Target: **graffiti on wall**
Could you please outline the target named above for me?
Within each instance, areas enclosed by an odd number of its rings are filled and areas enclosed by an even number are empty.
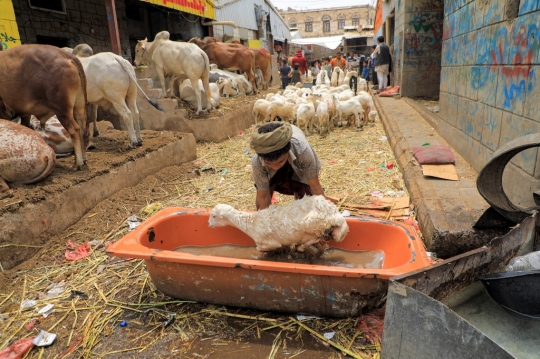
[[[422,32],[422,31],[426,33],[434,27],[437,32],[442,31],[442,24],[445,16],[441,13],[431,12],[419,12],[413,14],[413,19],[409,23],[414,29],[416,33]]]
[[[476,63],[486,66],[481,70],[473,71],[472,88],[481,90],[487,86],[493,86],[492,80],[498,73],[497,93],[503,101],[502,108],[510,111],[515,107],[516,103],[525,101],[526,93],[533,91],[536,87],[536,70],[534,66],[536,54],[540,51],[540,44],[537,38],[538,32],[538,25],[521,17],[515,23],[510,33],[505,26],[496,26],[490,37],[490,32],[479,32],[477,44],[478,52]]]
[[[15,20],[15,14],[13,9],[12,0],[0,0],[0,45],[4,50],[21,44],[17,24]]]
[[[442,47],[442,38],[438,36],[432,31],[426,34],[413,33],[409,32],[404,36],[405,48],[406,48],[405,53],[408,56],[429,56],[433,53],[440,54]]]

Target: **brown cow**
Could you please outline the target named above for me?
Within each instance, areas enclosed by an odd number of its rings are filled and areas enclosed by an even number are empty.
[[[253,71],[255,68],[255,55],[246,47],[240,44],[223,43],[214,41],[206,42],[196,37],[188,41],[197,45],[208,55],[210,63],[214,63],[219,67],[234,71],[239,70],[246,73],[252,85],[254,94],[257,94],[257,88]]]
[[[251,49],[250,47],[250,51],[254,53],[255,57],[255,67],[260,69],[262,72],[264,81],[263,82],[263,89],[267,89],[270,85],[271,71],[271,54],[267,50],[263,48],[257,49]]]
[[[45,45],[22,45],[0,52],[0,118],[13,118],[20,115],[22,125],[30,127],[30,115],[35,115],[43,125],[54,114],[68,132],[74,146],[75,158],[75,169],[81,169],[87,162],[85,147],[88,142],[88,135],[86,105],[86,78],[81,63],[76,57],[57,47]]]
[[[255,55],[255,68],[259,68],[262,72],[264,81],[263,82],[263,89],[267,89],[270,84],[271,72],[271,54],[267,50],[263,48],[257,49],[251,48],[247,48]],[[229,45],[236,44],[245,47],[238,40],[234,40],[225,43],[221,41],[221,39],[214,37],[205,37],[204,42],[209,43],[217,43],[225,45]]]

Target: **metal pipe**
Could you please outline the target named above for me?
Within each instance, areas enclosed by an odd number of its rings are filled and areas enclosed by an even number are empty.
[[[207,22],[201,21],[202,25],[207,26],[212,26],[219,25],[230,26],[234,28],[238,28],[238,27],[235,22],[231,21],[213,21]]]

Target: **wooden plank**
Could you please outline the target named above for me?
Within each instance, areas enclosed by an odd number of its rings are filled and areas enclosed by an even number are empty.
[[[112,52],[118,55],[122,56],[121,49],[118,26],[117,17],[116,13],[115,0],[105,0],[106,10],[109,30],[112,48]]]

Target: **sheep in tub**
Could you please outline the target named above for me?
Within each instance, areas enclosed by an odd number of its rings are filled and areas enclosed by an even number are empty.
[[[287,205],[278,206],[272,205],[266,209],[255,212],[246,212],[238,211],[226,204],[217,204],[210,214],[209,225],[212,228],[229,225],[234,226],[249,236],[255,241],[257,250],[265,252],[287,249],[292,252],[297,251],[302,252],[312,244],[318,244],[322,240],[334,240],[338,242],[343,240],[349,229],[345,219],[339,212],[336,206],[319,194],[318,196],[306,196]],[[320,254],[325,249],[325,245],[319,246]]]

